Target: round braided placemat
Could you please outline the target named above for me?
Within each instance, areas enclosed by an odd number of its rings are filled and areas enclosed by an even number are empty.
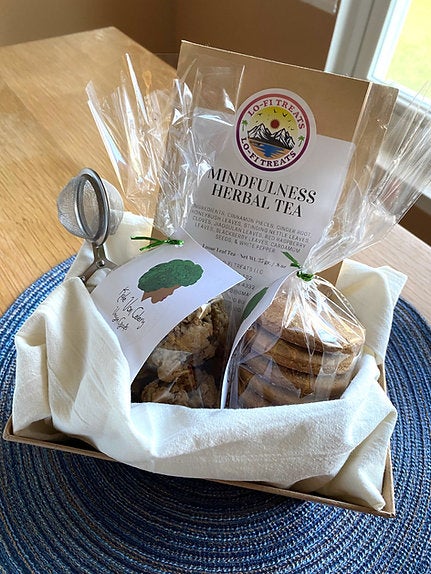
[[[431,572],[430,450],[431,330],[413,308],[401,299],[396,308],[386,367],[389,394],[400,415],[392,441],[397,518],[389,519],[200,480],[184,479],[155,475],[120,464],[31,446],[0,441],[0,572],[9,574],[126,573],[168,574],[189,572],[202,574],[223,573],[262,574],[291,572],[307,574],[344,573],[385,573],[422,574]],[[23,293],[0,320],[0,338],[1,424],[3,429],[11,411],[15,365],[14,333],[55,286],[61,282],[71,262],[67,260],[43,276]]]

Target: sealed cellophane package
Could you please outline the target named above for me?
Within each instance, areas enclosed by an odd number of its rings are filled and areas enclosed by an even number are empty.
[[[202,305],[174,328],[153,351],[135,378],[131,385],[132,402],[160,402],[195,407],[218,408],[220,403],[220,383],[226,358],[229,324],[229,309],[225,298],[221,296]]]
[[[391,124],[382,127],[386,132],[382,149],[376,164],[368,173],[358,172],[345,189],[332,219],[320,239],[311,249],[304,262],[300,263],[289,253],[284,253],[294,270],[268,294],[264,288],[247,304],[245,316],[253,314],[253,322],[249,321],[235,347],[230,366],[229,406],[239,408],[260,407],[318,401],[340,398],[355,374],[359,358],[366,351],[366,333],[349,302],[333,284],[318,275],[324,271],[383,238],[413,204],[430,181],[429,165],[430,159],[429,143],[431,130],[424,98],[417,98],[400,117],[394,117]],[[352,172],[356,166],[353,157]]]
[[[236,386],[231,395],[231,406],[252,407],[279,405],[339,398],[350,381],[364,344],[365,332],[344,296],[330,283],[319,276],[305,282],[294,274],[287,278],[280,288],[271,304],[247,330],[237,349]]]
[[[189,214],[195,188],[212,164],[212,157],[219,145],[223,145],[223,135],[235,111],[234,94],[226,91],[226,70],[214,68],[209,71],[213,96],[225,104],[222,110],[201,112],[202,80],[199,75],[191,88],[178,78],[174,79],[170,90],[155,89],[151,84],[151,77],[126,53],[118,87],[108,93],[101,92],[98,86],[90,84],[87,89],[90,107],[119,181],[126,201],[141,215],[153,222],[151,236],[140,233],[138,227],[131,238],[142,251],[141,258],[145,258],[150,250],[161,255],[161,260],[139,278],[138,288],[145,292],[141,300],[155,307],[167,298],[200,280],[203,273],[201,266],[182,258],[182,245],[186,239],[177,240],[178,234]],[[131,386],[131,399],[133,403],[158,402],[194,407],[216,408],[220,403],[220,383],[226,358],[231,322],[231,308],[229,297],[223,293],[217,293],[215,297],[202,303],[198,299],[196,306],[159,341],[134,377]],[[212,137],[199,137],[192,129],[193,124],[199,121],[199,113],[205,113],[205,121],[212,125]],[[235,69],[229,69],[229,83],[235,83]],[[167,248],[172,255],[168,259],[163,255]],[[160,322],[166,320],[161,309]],[[204,95],[208,99],[208,85]],[[148,335],[144,328],[143,337]]]

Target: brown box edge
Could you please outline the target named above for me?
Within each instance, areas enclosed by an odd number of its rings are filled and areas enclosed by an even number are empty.
[[[311,502],[319,503],[363,513],[376,515],[387,518],[395,518],[395,513],[393,479],[390,449],[388,446],[383,482],[382,495],[386,503],[382,510],[377,510],[369,507],[328,498],[318,495],[301,493],[292,490],[275,487],[265,483],[253,482],[212,480],[212,481],[283,496]],[[35,446],[99,459],[114,462],[119,462],[114,459],[97,450],[91,450],[91,447],[72,446],[67,444],[45,441],[18,436],[13,433],[12,417],[10,416],[3,431],[3,439],[7,441]]]

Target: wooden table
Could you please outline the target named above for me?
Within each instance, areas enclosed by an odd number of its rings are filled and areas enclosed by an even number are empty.
[[[90,79],[100,84],[118,78],[118,67],[124,52],[130,52],[141,59],[142,69],[151,70],[153,86],[166,86],[174,75],[173,69],[114,28],[100,30],[0,48],[0,217],[1,231],[0,315],[4,312],[20,293],[42,274],[77,251],[82,242],[64,230],[57,220],[56,201],[59,192],[65,184],[85,166],[92,167],[104,177],[115,184],[117,180],[87,105],[85,88]],[[410,275],[403,294],[431,324],[431,305],[429,301],[429,290],[431,283],[431,248],[398,225],[383,242],[361,253],[357,259],[374,266],[389,265]]]

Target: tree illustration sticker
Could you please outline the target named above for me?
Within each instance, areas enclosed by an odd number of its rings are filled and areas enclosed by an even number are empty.
[[[190,260],[175,259],[167,262],[161,263],[151,268],[138,279],[138,288],[142,290],[143,294],[141,300],[150,299],[153,304],[162,301],[174,293],[175,289],[192,285],[196,283],[201,277],[203,273],[202,267]]]

